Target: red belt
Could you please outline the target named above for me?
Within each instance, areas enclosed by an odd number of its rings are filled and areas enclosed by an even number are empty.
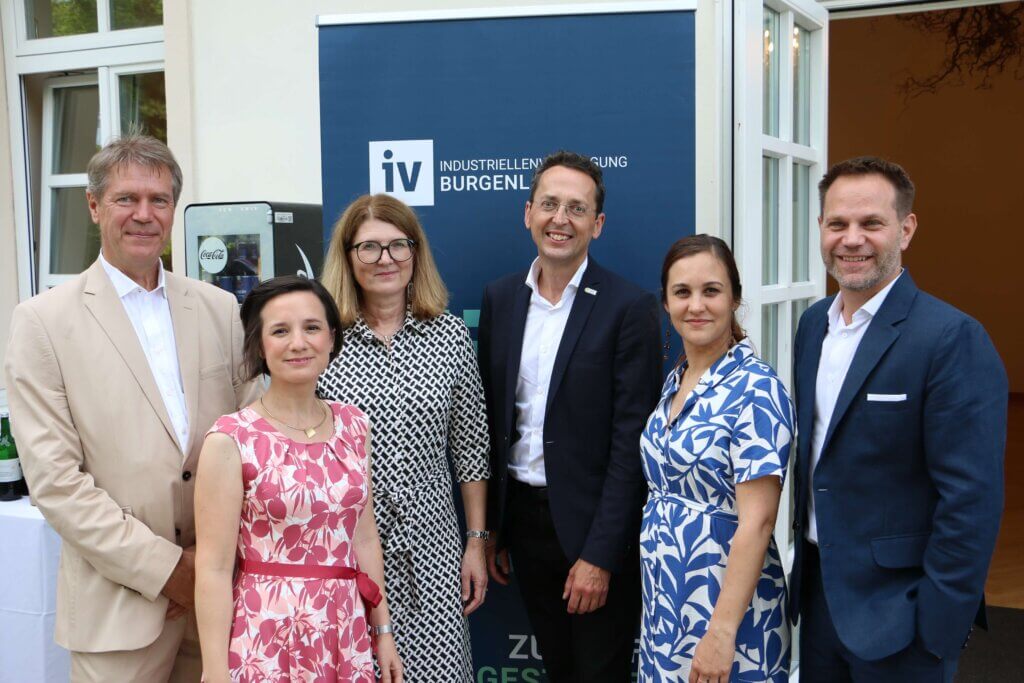
[[[316,579],[355,579],[359,593],[364,603],[367,620],[369,617],[370,611],[380,603],[382,596],[378,585],[365,573],[354,568],[339,566],[269,563],[239,558],[238,565],[239,571],[249,574],[295,578]]]

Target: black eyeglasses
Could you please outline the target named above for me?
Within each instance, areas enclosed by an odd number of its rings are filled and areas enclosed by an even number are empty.
[[[388,252],[391,259],[396,262],[403,262],[408,260],[412,257],[415,243],[412,239],[394,239],[389,243],[385,244],[375,241],[364,241],[353,245],[349,248],[354,251],[360,262],[367,264],[377,264],[382,257],[384,250]]]

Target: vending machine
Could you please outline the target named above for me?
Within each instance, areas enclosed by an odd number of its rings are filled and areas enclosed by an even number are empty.
[[[186,247],[186,275],[208,282],[233,293],[240,303],[257,283],[278,275],[299,274],[312,278],[319,276],[324,255],[322,215],[322,205],[272,202],[204,203],[187,205],[184,212]]]

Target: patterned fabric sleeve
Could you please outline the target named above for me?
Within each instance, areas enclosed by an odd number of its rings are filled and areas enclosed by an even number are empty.
[[[206,434],[221,433],[234,438],[235,434],[239,427],[239,419],[238,412],[220,416],[209,429]]]
[[[792,406],[787,392],[776,376],[753,377],[747,390],[747,397],[733,428],[730,444],[730,455],[736,484],[770,475],[779,476],[780,484],[785,480],[790,450],[794,435]]]
[[[488,457],[489,442],[481,379],[475,351],[468,329],[459,318],[458,323],[458,341],[452,350],[458,357],[457,377],[453,388],[451,408],[449,419],[449,444],[453,459],[456,478],[460,483],[488,479],[490,475]]]

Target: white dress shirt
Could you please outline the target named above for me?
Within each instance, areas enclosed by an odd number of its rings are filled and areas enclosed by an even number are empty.
[[[807,539],[816,545],[818,540],[814,501],[813,474],[821,455],[825,437],[833,415],[839,394],[857,349],[871,322],[883,303],[890,290],[902,274],[901,274],[870,299],[852,315],[850,325],[846,324],[842,312],[843,305],[842,294],[837,295],[828,311],[828,331],[823,341],[816,380],[814,418],[809,482]]]
[[[189,420],[183,388],[169,303],[166,296],[165,273],[160,261],[158,283],[154,290],[147,291],[107,261],[101,253],[99,259],[121,301],[137,335],[173,426],[181,449],[184,455],[189,440]]]
[[[559,301],[553,305],[540,294],[537,281],[540,260],[534,260],[525,281],[532,291],[525,325],[516,392],[517,430],[520,437],[511,447],[508,468],[510,476],[531,486],[542,487],[547,485],[544,460],[543,437],[547,399],[554,362],[579,285],[589,261],[586,257],[564,290]]]

